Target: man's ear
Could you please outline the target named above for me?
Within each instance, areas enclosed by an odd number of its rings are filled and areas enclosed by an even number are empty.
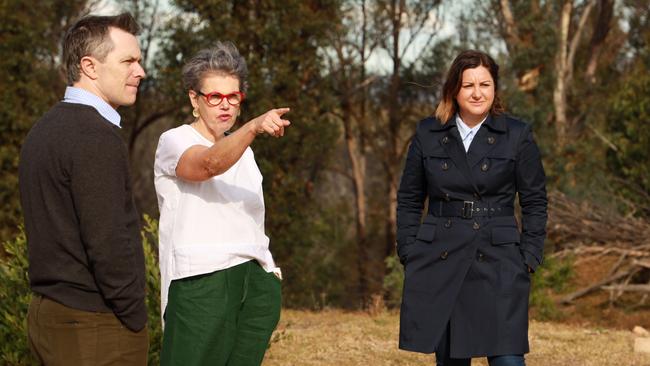
[[[97,64],[97,60],[90,56],[83,56],[80,61],[80,71],[87,77],[92,80],[96,80],[98,76],[97,77],[97,72],[96,68]]]

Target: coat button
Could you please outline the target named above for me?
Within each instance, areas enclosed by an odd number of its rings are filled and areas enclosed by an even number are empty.
[[[450,141],[449,140],[448,136],[444,136],[442,140],[443,145],[444,144],[446,144]]]
[[[480,196],[476,191],[475,193],[474,191],[473,196],[476,200],[480,200]]]
[[[447,193],[445,193],[444,196],[445,201],[448,201],[449,203],[450,199],[449,194]]]
[[[481,169],[484,173],[485,172],[489,169],[489,166],[487,162],[484,162],[481,167]]]
[[[452,225],[451,219],[448,219],[446,223],[444,225],[445,228],[450,228]]]
[[[449,252],[448,254],[448,250],[447,252],[446,250],[442,252],[440,256],[441,259],[443,260],[447,259]]]
[[[487,139],[488,144],[490,144],[490,145],[495,143],[495,138],[493,136],[489,136]]]
[[[480,262],[483,262],[484,260],[484,254],[482,252],[478,252],[477,256],[477,260]]]
[[[443,161],[442,166],[442,170],[445,171],[449,169],[449,166],[447,162],[445,161]]]
[[[473,226],[472,226],[474,230],[476,230],[480,229],[480,224],[478,222],[474,222]]]

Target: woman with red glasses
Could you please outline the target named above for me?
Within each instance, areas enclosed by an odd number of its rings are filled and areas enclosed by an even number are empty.
[[[279,320],[281,301],[281,275],[268,248],[269,240],[264,231],[264,204],[261,175],[249,146],[257,135],[265,133],[277,137],[283,136],[289,121],[282,117],[290,108],[274,109],[244,124],[234,132],[229,133],[240,113],[241,104],[245,97],[247,70],[246,62],[233,44],[217,42],[214,47],[200,51],[183,67],[183,79],[193,111],[194,121],[163,133],[158,144],[154,166],[155,184],[160,211],[159,236],[159,259],[161,275],[162,312],[165,325],[161,358],[161,365],[261,365],[269,339]]]

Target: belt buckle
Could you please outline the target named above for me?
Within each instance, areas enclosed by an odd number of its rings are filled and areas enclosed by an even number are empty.
[[[473,216],[474,201],[464,201],[463,204],[462,214],[461,217],[465,219],[471,219]]]

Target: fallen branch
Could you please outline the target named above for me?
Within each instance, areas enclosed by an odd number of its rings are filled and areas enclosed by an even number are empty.
[[[650,261],[643,261],[635,260],[633,263],[633,265],[635,265],[650,269]]]
[[[603,286],[602,288],[605,290],[611,291],[632,292],[643,292],[650,293],[650,285],[633,284],[629,284],[627,285],[615,285]]]
[[[602,280],[597,283],[572,293],[566,296],[560,300],[560,303],[565,304],[569,304],[576,299],[586,295],[612,282],[616,281],[629,275],[633,272],[630,269],[629,271],[621,272]]]
[[[598,290],[609,290],[610,302],[614,304],[625,292],[636,292],[647,296],[650,283],[646,283],[650,269],[650,222],[645,218],[621,215],[615,208],[617,202],[587,201],[576,201],[557,191],[551,191],[549,195],[549,211],[548,236],[555,244],[556,253],[550,253],[548,257],[564,258],[570,256],[574,258],[574,265],[584,264],[590,266],[611,265],[604,279],[592,278],[591,284],[562,298],[559,303],[568,304],[579,298]],[[627,208],[636,208],[630,202],[626,202]]]
[[[602,207],[588,201],[578,202],[571,199],[559,191],[550,191],[549,196],[549,236],[558,246],[559,250],[584,245],[610,245],[614,243],[630,249],[637,249],[642,246],[650,246],[650,224],[647,220],[636,217],[625,217],[609,207]]]

